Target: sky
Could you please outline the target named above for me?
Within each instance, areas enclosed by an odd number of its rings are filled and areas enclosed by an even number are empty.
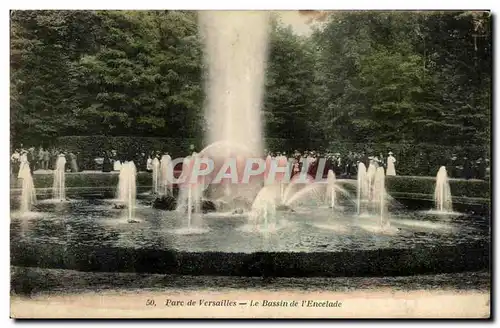
[[[301,14],[298,10],[291,10],[287,11],[280,11],[278,12],[281,18],[282,22],[286,25],[291,25],[293,29],[297,34],[302,35],[307,35],[312,32],[311,27],[307,22],[310,18],[309,16]]]

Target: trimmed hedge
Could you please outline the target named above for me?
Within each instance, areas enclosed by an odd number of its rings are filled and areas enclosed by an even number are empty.
[[[66,269],[80,271],[152,273],[186,275],[201,275],[261,277],[344,277],[367,276],[403,276],[421,274],[461,272],[484,270],[490,266],[489,242],[485,240],[478,240],[466,243],[458,241],[456,245],[444,245],[440,247],[429,247],[425,245],[417,245],[411,248],[384,248],[373,250],[363,250],[353,249],[330,252],[264,252],[242,253],[220,252],[184,252],[167,249],[163,245],[159,248],[125,247],[87,246],[82,243],[66,244],[64,248],[59,244],[27,242],[16,240],[10,244],[11,266]],[[19,286],[19,281],[14,281],[15,285]]]
[[[114,187],[118,185],[119,174],[118,172],[102,173],[98,172],[94,173],[92,172],[82,172],[78,173],[66,173],[65,183],[67,188],[81,188],[104,187]],[[53,182],[53,174],[34,174],[33,176],[35,188],[52,188]],[[146,172],[138,172],[136,182],[138,186],[150,186],[152,183],[152,178],[150,173]],[[18,187],[18,181],[12,179],[11,183],[11,187]]]
[[[433,195],[435,186],[435,177],[397,176],[388,176],[386,179],[386,187],[389,193],[423,194],[428,195]],[[87,172],[83,173],[66,173],[66,187],[70,188],[97,187],[113,187],[117,185],[118,181],[118,173],[98,173]],[[490,182],[481,180],[472,180],[450,179],[450,187],[452,196],[457,197],[480,198],[487,199],[491,199],[490,188]],[[34,174],[34,183],[36,188],[52,188],[53,178],[52,174]],[[137,175],[137,186],[148,187],[152,185],[152,180],[151,173],[145,172],[139,172]],[[355,183],[344,186],[348,191],[355,192]],[[11,182],[11,187],[18,187],[17,182],[14,178]]]
[[[397,176],[388,176],[386,179],[386,187],[389,192],[421,194],[433,195],[435,187],[435,177]],[[479,180],[450,179],[449,182],[452,196],[455,197],[483,198],[488,199],[491,197],[490,189],[490,185],[489,181]]]

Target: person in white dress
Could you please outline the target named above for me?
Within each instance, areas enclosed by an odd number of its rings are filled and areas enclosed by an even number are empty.
[[[396,175],[395,166],[396,159],[393,157],[393,153],[392,152],[388,152],[389,155],[387,159],[387,168],[386,175],[394,176]]]
[[[149,155],[146,163],[146,170],[149,172],[153,171],[153,158],[152,160],[151,155]],[[156,156],[155,159],[157,160]]]
[[[23,169],[27,166],[29,167],[29,165],[27,157],[27,152],[26,150],[22,150],[20,158],[20,165],[18,173],[18,178],[20,178],[22,177],[22,173]]]

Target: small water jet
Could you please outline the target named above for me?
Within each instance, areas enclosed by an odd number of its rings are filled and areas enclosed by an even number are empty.
[[[154,194],[158,194],[159,189],[160,177],[160,161],[155,157],[152,162],[152,191]]]
[[[381,228],[385,228],[389,227],[389,221],[387,213],[386,188],[385,190],[385,172],[383,167],[378,167],[375,174],[373,189],[373,193],[372,202],[374,203],[375,211],[378,212],[379,219],[379,223]]]
[[[54,171],[53,178],[53,190],[52,199],[56,201],[66,201],[65,178],[65,173],[66,157],[62,154],[60,154],[57,159],[56,163],[56,167]]]
[[[362,204],[367,201],[368,197],[368,189],[366,172],[366,168],[364,164],[365,163],[360,162],[358,165],[357,184],[357,214],[360,215],[362,214]]]
[[[118,190],[118,195],[117,199],[127,210],[127,216],[129,223],[134,219],[136,204],[136,177],[137,173],[135,165],[133,161],[129,162],[124,162],[121,166],[119,175]]]
[[[335,174],[332,170],[328,170],[327,179],[327,191],[326,196],[327,194],[327,200],[329,195],[330,196],[329,198],[330,202],[330,206],[333,210],[334,209],[336,205],[336,178]]]
[[[199,228],[201,224],[201,211],[203,188],[202,184],[197,181],[191,181],[191,177],[193,172],[193,166],[197,156],[194,153],[193,156],[189,156],[184,159],[182,167],[182,172],[179,178],[182,182],[179,187],[179,193],[177,203],[176,211],[182,213],[186,214],[186,229],[185,233],[189,233],[189,230],[193,230],[193,234],[201,231]],[[196,218],[196,222],[192,220]]]
[[[30,212],[34,204],[36,204],[36,191],[34,185],[33,180],[29,166],[25,165],[20,169],[19,176],[22,180],[22,186],[20,206],[20,215],[24,215]]]
[[[446,166],[441,166],[437,173],[436,180],[434,196],[435,205],[436,211],[444,213],[449,213],[453,212],[452,205],[452,197],[446,169]]]
[[[267,232],[275,230],[277,225],[276,208],[276,187],[271,185],[272,186],[266,186],[261,189],[257,195],[252,205],[252,207],[248,217],[250,225],[255,230],[259,232]]]
[[[171,181],[169,181],[169,175],[171,173],[173,177],[174,169],[172,165],[171,155],[166,154],[162,156],[160,163],[159,186],[159,193],[163,195],[168,195],[173,196],[173,185]]]
[[[373,198],[373,191],[375,176],[377,171],[377,167],[375,163],[371,161],[366,172],[366,176],[365,176],[367,188],[367,200],[372,202]]]

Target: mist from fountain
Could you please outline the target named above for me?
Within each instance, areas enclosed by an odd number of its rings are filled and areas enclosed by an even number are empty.
[[[65,156],[61,154],[57,157],[56,166],[53,175],[53,188],[52,199],[56,201],[66,201],[65,178],[65,170],[66,160]]]
[[[286,198],[283,204],[288,207],[295,205],[301,201],[307,201],[305,200],[313,201],[317,201],[319,202],[324,194],[323,188],[326,186],[323,182],[313,182],[315,183],[306,184],[305,187],[295,193],[287,199]]]
[[[437,173],[436,180],[434,195],[435,207],[438,212],[449,213],[453,212],[452,205],[452,197],[446,169],[446,166],[441,166]]]
[[[33,180],[30,169],[28,165],[23,165],[21,169],[19,176],[22,180],[21,198],[20,205],[20,214],[23,215],[31,211],[33,205],[36,204],[36,191],[34,185]]]
[[[154,194],[158,194],[159,190],[160,176],[160,161],[155,157],[152,162],[152,191]]]

